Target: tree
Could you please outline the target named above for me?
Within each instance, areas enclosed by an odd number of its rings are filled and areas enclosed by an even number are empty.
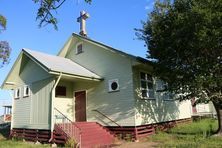
[[[37,14],[36,20],[39,20],[39,27],[42,27],[49,24],[53,25],[56,30],[58,29],[57,24],[58,23],[57,19],[55,15],[57,11],[66,1],[67,0],[33,0],[35,4],[38,4],[39,6]],[[6,41],[0,41],[0,66],[1,68],[4,64],[8,63],[11,50],[11,49],[8,42]],[[0,13],[0,34],[1,32],[1,31],[6,30],[7,23],[7,19],[2,15]],[[85,0],[85,2],[90,4],[92,0]]]
[[[0,67],[1,67],[9,61],[9,57],[11,50],[11,49],[8,42],[6,41],[0,41]],[[1,15],[0,16],[0,33],[1,31],[6,29],[7,21],[5,17]]]
[[[180,101],[189,99],[196,98],[196,103],[212,101],[217,112],[219,127],[217,133],[222,135],[222,26],[222,0],[173,0],[175,1],[166,0],[156,2],[154,9],[150,14],[148,20],[143,23],[143,29],[136,29],[140,39],[144,40],[148,48],[148,58],[154,60],[156,65],[154,71],[155,75],[164,79],[168,82],[168,90],[174,93],[179,94],[178,98]]]

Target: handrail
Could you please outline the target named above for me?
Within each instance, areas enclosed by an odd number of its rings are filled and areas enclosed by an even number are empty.
[[[54,110],[56,110],[58,112],[70,122],[72,122],[72,120],[70,119],[60,111],[56,108],[54,106]]]
[[[70,122],[75,126],[81,131],[80,127],[78,126],[70,119],[60,111],[56,108],[53,108],[57,111]]]
[[[118,123],[107,116],[103,113],[96,109],[95,110],[91,110],[99,113],[101,114],[101,115],[108,119],[112,122],[116,124],[117,126],[122,127],[122,126],[118,124]]]
[[[59,125],[59,129],[60,128],[66,133],[68,137],[73,138],[77,141],[81,148],[81,136],[82,132],[80,128],[65,115],[60,111],[56,108],[54,108],[54,111],[57,111],[58,114],[53,114],[56,116],[59,114],[60,116],[61,114],[62,118],[55,118],[55,125],[56,123],[58,127]],[[57,122],[58,119],[61,122]]]
[[[4,117],[4,121],[7,122],[11,121],[11,114],[5,114]]]

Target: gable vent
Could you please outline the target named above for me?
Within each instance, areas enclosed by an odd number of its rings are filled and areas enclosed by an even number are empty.
[[[118,79],[111,79],[113,80],[109,80],[108,84],[109,82],[109,92],[112,92],[119,91],[119,83]]]

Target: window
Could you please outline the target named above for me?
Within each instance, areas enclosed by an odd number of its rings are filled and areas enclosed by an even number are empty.
[[[158,81],[157,79],[157,86],[156,84],[157,88],[156,89],[158,93],[160,93],[163,100],[172,100],[174,96],[171,92],[167,91],[168,87],[168,83],[165,81],[159,79]]]
[[[151,75],[143,72],[141,72],[140,75],[140,84],[142,96],[142,98],[147,99],[147,98],[152,99],[154,99],[154,92],[153,83],[153,79]]]
[[[29,86],[25,85],[27,86],[24,86],[23,95],[23,97],[27,97],[30,96],[30,90]]]
[[[58,86],[56,87],[56,91],[55,95],[58,96],[66,96],[66,87],[64,86]]]
[[[156,82],[156,91],[159,92],[163,92],[163,91],[168,89],[168,83],[167,82],[160,79],[157,79]]]
[[[18,88],[14,90],[14,99],[19,99],[21,96],[21,88]]]
[[[81,43],[77,44],[76,49],[76,54],[79,54],[83,52],[83,45],[84,44]]]

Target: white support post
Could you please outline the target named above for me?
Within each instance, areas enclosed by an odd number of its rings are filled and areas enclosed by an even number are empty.
[[[14,97],[13,93],[14,95],[14,90],[13,90],[10,92],[9,93],[12,100],[12,104],[11,115],[11,125],[10,129],[12,130],[14,125],[14,106],[15,108],[14,103]]]

